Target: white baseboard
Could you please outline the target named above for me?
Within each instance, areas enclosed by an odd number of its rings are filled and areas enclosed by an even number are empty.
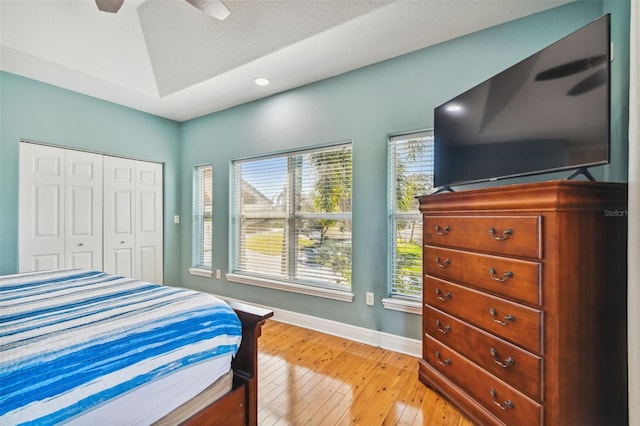
[[[219,296],[223,299],[243,303],[268,309],[274,312],[273,320],[313,330],[362,343],[416,357],[421,357],[422,353],[422,342],[418,340],[369,329],[361,327],[342,323],[335,321],[290,311],[275,308],[225,297]]]

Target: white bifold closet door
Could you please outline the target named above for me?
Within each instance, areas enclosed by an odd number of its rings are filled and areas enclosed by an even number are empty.
[[[32,144],[20,143],[19,246],[19,272],[46,270],[67,267],[94,269],[102,269],[103,264],[102,239],[102,169],[103,163],[101,155]]]
[[[163,177],[161,164],[121,158],[29,143],[20,143],[19,271],[24,272],[73,267],[99,270],[156,283],[163,283]]]
[[[105,201],[104,222],[104,268],[105,272],[132,277],[146,281],[158,283],[163,283],[162,193],[162,164],[105,156],[104,163],[104,193]]]

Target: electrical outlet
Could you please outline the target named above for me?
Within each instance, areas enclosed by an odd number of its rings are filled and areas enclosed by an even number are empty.
[[[180,216],[178,215],[174,215],[174,224],[179,224],[180,222]]]
[[[216,279],[221,279],[221,271],[220,269],[216,269],[215,273],[216,277]]]
[[[366,295],[366,304],[372,306],[374,305],[374,293],[372,292],[367,292]]]

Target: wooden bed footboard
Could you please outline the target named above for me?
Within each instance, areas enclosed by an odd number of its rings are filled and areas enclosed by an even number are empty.
[[[261,334],[261,329],[266,320],[273,316],[273,312],[266,309],[256,307],[237,302],[228,302],[238,315],[242,324],[242,341],[238,351],[232,362],[232,368],[234,372],[233,390],[187,420],[184,424],[194,425],[240,425],[257,426],[257,393],[258,371],[258,339]]]

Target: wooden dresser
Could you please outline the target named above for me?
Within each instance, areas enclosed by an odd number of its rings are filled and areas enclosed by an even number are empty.
[[[623,184],[570,181],[550,181],[432,195],[420,197],[420,209],[424,216],[423,356],[419,363],[419,379],[441,393],[479,424],[536,425],[627,425],[626,300],[627,186]]]

